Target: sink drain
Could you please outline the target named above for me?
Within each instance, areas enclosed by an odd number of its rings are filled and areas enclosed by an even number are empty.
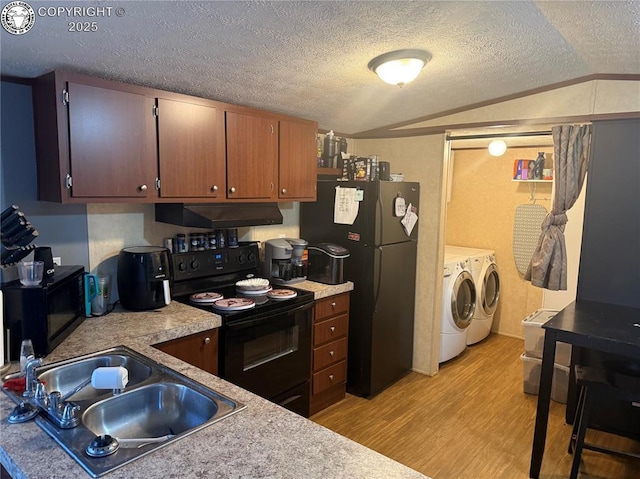
[[[91,457],[98,458],[107,456],[112,454],[116,452],[119,447],[118,441],[113,437],[109,435],[99,435],[94,438],[91,443],[87,446],[86,451],[87,455]]]

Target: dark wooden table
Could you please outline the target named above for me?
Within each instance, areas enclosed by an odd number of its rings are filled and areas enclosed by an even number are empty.
[[[537,410],[530,468],[530,478],[538,479],[541,467],[545,446],[556,343],[558,341],[577,346],[640,359],[640,309],[610,304],[587,301],[575,301],[542,326],[545,330],[545,336]]]

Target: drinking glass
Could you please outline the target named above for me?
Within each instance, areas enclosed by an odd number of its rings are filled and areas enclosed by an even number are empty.
[[[110,277],[99,276],[97,280],[97,292],[96,296],[92,299],[91,304],[91,311],[92,315],[99,316],[104,315],[107,311],[110,289]]]
[[[25,286],[35,286],[41,283],[43,277],[44,265],[44,261],[30,261],[26,262],[19,262],[18,265],[19,281]]]
[[[25,367],[30,355],[31,356],[35,356],[33,345],[31,339],[26,339],[21,342],[20,357],[20,367],[22,372],[25,372]]]

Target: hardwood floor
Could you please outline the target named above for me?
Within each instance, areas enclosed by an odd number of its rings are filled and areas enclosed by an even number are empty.
[[[527,395],[522,391],[522,363],[519,357],[524,349],[523,340],[492,334],[489,338],[469,348],[459,357],[442,366],[438,375],[432,378],[416,373],[411,373],[371,400],[348,395],[346,399],[311,417],[313,421],[435,479],[515,479],[528,477],[537,396]],[[540,479],[555,479],[568,477],[572,459],[567,450],[571,427],[564,422],[564,405],[552,401],[545,453]],[[581,467],[581,478],[640,479],[640,462],[585,450]],[[625,439],[589,431],[587,441],[605,441],[612,446],[640,453],[640,444]]]

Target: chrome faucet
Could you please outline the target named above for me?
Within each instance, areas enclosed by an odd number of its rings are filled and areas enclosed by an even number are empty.
[[[63,429],[67,429],[75,427],[79,424],[80,419],[78,413],[81,407],[76,404],[71,402],[67,402],[58,391],[47,392],[44,384],[38,380],[36,373],[36,368],[42,366],[42,359],[37,359],[31,356],[27,360],[25,368],[25,389],[23,396],[28,404],[45,412],[54,423],[59,427]]]
[[[25,390],[22,396],[29,399],[35,397],[38,384],[42,384],[38,380],[35,371],[36,368],[42,366],[42,359],[37,359],[31,354],[27,359],[25,366]]]

